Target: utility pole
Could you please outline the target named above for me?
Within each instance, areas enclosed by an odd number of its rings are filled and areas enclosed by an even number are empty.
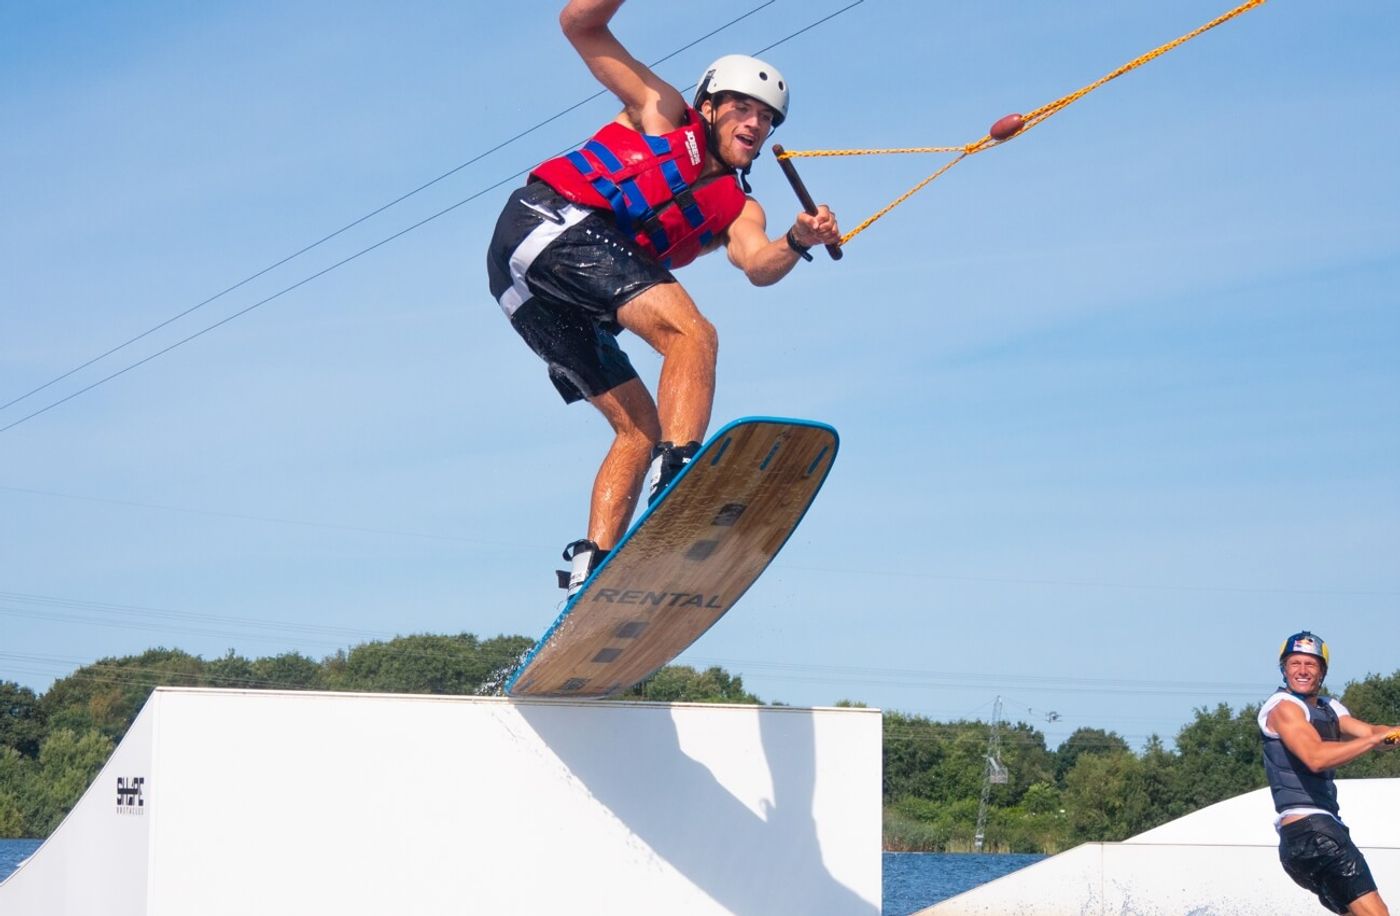
[[[982,852],[984,847],[986,816],[992,784],[1007,784],[1009,775],[1000,760],[1000,725],[1002,705],[1001,697],[997,696],[994,703],[993,715],[985,761],[984,779],[974,840],[975,851]]]

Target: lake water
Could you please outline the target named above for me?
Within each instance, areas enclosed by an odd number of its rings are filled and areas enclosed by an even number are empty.
[[[1040,855],[996,854],[883,853],[883,916],[904,916],[1045,858]],[[22,860],[33,853],[40,845],[39,840],[0,840],[0,881],[8,876]]]
[[[0,880],[2,880],[15,870],[19,864],[39,847],[41,841],[24,839],[0,839]]]
[[[1039,854],[905,853],[883,853],[883,916],[905,916],[1046,858]]]

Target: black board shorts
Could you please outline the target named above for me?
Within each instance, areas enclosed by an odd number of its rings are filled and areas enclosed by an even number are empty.
[[[1295,883],[1317,895],[1324,906],[1336,913],[1345,914],[1354,900],[1378,889],[1363,855],[1351,841],[1348,828],[1334,818],[1323,814],[1314,814],[1280,827],[1280,859],[1285,870]]]
[[[599,395],[638,376],[618,342],[617,308],[656,284],[675,282],[673,275],[649,257],[617,227],[611,214],[572,204],[543,182],[535,181],[513,192],[498,219],[486,259],[491,293],[528,346],[547,363],[550,379],[567,403]]]

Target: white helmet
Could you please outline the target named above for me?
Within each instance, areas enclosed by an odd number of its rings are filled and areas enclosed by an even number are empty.
[[[738,54],[723,56],[709,66],[699,81],[693,105],[698,108],[703,101],[722,92],[734,92],[754,98],[774,109],[773,127],[778,127],[786,118],[789,100],[789,93],[785,80],[777,69],[757,58]]]

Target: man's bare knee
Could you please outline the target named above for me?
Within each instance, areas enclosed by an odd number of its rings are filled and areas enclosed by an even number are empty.
[[[714,325],[702,315],[696,315],[699,319],[696,325],[694,334],[697,343],[713,354],[717,354],[718,346],[718,332]]]
[[[660,441],[661,435],[660,423],[653,417],[652,422],[645,427],[635,426],[625,430],[616,431],[616,441],[619,447],[641,454],[646,454],[649,458],[652,448]]]
[[[702,315],[688,293],[677,284],[664,284],[652,287],[632,299],[617,311],[617,320],[626,328],[639,336],[663,356],[677,346],[694,350],[703,348],[712,352],[717,349],[717,333],[712,323]]]
[[[619,440],[638,438],[654,442],[660,438],[661,430],[656,406],[650,394],[639,380],[634,379],[589,400],[605,417]]]
[[[648,404],[649,409],[614,413],[605,413],[612,427],[616,440],[625,445],[634,445],[638,443],[654,444],[661,437],[661,424],[655,409]]]
[[[663,358],[683,352],[688,357],[710,363],[715,363],[717,356],[719,343],[717,330],[711,322],[698,312],[694,312],[689,320],[677,326],[658,349]]]

